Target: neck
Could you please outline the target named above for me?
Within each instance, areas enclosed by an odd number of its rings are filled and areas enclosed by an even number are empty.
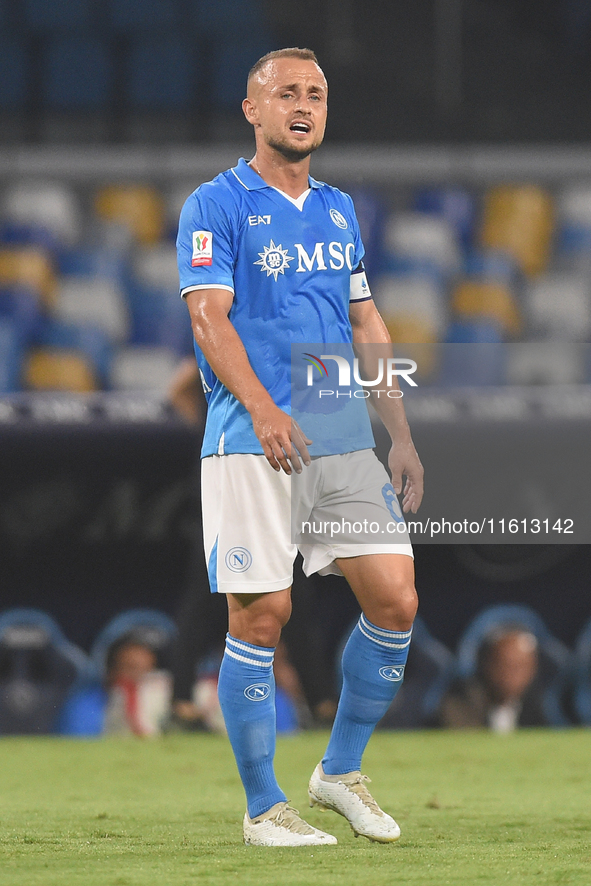
[[[290,161],[276,151],[264,151],[259,148],[250,162],[250,166],[261,176],[266,183],[281,190],[293,198],[297,198],[309,188],[308,178],[309,174],[310,160],[309,156],[297,161]]]

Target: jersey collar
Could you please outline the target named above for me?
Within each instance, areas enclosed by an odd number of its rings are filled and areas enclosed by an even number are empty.
[[[271,187],[252,169],[244,158],[241,158],[236,167],[232,169],[233,173],[243,187],[247,190],[258,190]],[[309,187],[315,189],[325,186],[322,182],[318,182],[309,175]]]

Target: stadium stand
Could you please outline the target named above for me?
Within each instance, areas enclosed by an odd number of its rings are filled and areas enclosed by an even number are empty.
[[[94,641],[91,651],[91,658],[98,674],[101,678],[105,677],[108,651],[113,644],[127,635],[131,635],[152,648],[163,658],[162,664],[166,663],[170,645],[175,637],[177,629],[175,624],[169,616],[157,610],[149,609],[132,609],[115,616],[100,632]]]
[[[421,382],[450,385],[483,385],[587,382],[591,372],[588,359],[565,344],[589,341],[591,329],[591,192],[586,182],[557,191],[554,208],[550,192],[531,185],[474,189],[451,186],[379,193],[355,186],[361,227],[367,242],[370,285],[394,341],[403,344],[478,344],[470,367],[449,349],[422,356]],[[87,361],[100,389],[147,390],[154,378],[163,392],[175,362],[192,353],[192,337],[186,307],[179,297],[174,242],[180,206],[199,182],[181,177],[163,182],[136,180],[105,181],[92,189],[47,179],[11,181],[0,195],[0,317],[13,330],[2,334],[13,342],[3,358],[4,391],[24,388],[23,360],[28,348],[44,347],[74,349]],[[497,346],[508,342],[555,343],[557,349],[505,349]],[[560,371],[552,377],[542,364],[551,353],[559,361]]]
[[[108,46],[99,37],[76,35],[57,36],[48,42],[42,55],[42,95],[43,103],[48,110],[65,111],[94,111],[105,109],[110,102],[113,76],[113,68]]]
[[[553,210],[551,196],[541,188],[534,185],[503,185],[489,189],[485,196],[481,243],[485,248],[508,253],[516,259],[524,273],[529,276],[535,276],[547,268],[550,257],[550,250],[553,225]]]
[[[576,644],[574,656],[574,709],[579,722],[587,726],[591,726],[591,621],[589,621],[581,633]]]
[[[563,708],[563,698],[569,677],[571,665],[571,654],[565,645],[553,637],[539,615],[529,607],[515,604],[504,604],[491,607],[483,611],[473,620],[465,631],[458,645],[456,659],[456,678],[465,679],[472,677],[476,672],[478,661],[478,652],[485,640],[500,629],[509,629],[518,628],[529,632],[535,636],[539,645],[539,669],[538,673],[542,694],[542,706],[548,724],[558,727],[570,725]]]
[[[89,679],[72,694],[62,712],[59,723],[59,730],[62,734],[84,736],[99,735],[106,731],[131,731],[140,734],[153,734],[160,729],[158,721],[159,713],[171,689],[170,681],[164,668],[168,667],[171,645],[176,633],[176,627],[170,618],[160,611],[151,609],[134,609],[121,613],[109,622],[98,635],[91,650],[92,673]],[[130,684],[134,681],[124,679],[120,687],[128,703],[121,709],[121,697],[116,693],[112,696],[113,661],[111,652],[124,643],[140,646],[151,652],[152,662],[160,669],[152,674],[156,682],[144,686],[143,694]]]
[[[56,622],[46,613],[33,609],[12,609],[0,614],[0,734],[44,734],[57,731],[61,711],[67,700],[90,675],[91,671],[89,659],[80,649],[66,639]]]
[[[127,184],[128,185],[108,185],[98,191],[95,197],[95,209],[98,217],[106,221],[126,226],[137,241],[142,244],[151,245],[158,243],[164,233],[164,204],[159,192],[152,186]]]

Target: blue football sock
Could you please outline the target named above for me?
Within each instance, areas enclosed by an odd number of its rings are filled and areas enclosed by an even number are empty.
[[[286,801],[286,797],[277,784],[273,766],[276,733],[275,686],[273,671],[274,648],[259,647],[233,638],[227,633],[225,653],[219,673],[218,695],[226,726],[246,795],[248,814],[252,818],[265,812],[278,802]]]
[[[376,627],[362,614],[345,647],[342,660],[343,682],[337,713],[326,753],[322,763],[325,774],[335,775],[360,770],[362,755],[376,725],[385,714],[402,683],[412,630],[401,632],[391,631]]]

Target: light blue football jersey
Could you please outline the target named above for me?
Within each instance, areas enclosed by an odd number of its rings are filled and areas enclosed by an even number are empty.
[[[349,315],[349,301],[370,298],[362,263],[364,251],[351,198],[347,194],[309,177],[310,190],[302,205],[266,183],[242,158],[236,166],[201,186],[188,198],[181,213],[177,243],[181,295],[196,289],[223,288],[234,293],[229,317],[244,345],[254,372],[280,408],[291,413],[291,345],[303,343],[352,343],[352,333]],[[247,410],[218,380],[197,344],[195,350],[208,403],[208,411],[202,454],[263,453]],[[354,432],[345,436],[340,446],[323,447],[321,440],[309,449],[312,456],[374,447],[374,440],[366,408],[363,419],[354,421]]]

